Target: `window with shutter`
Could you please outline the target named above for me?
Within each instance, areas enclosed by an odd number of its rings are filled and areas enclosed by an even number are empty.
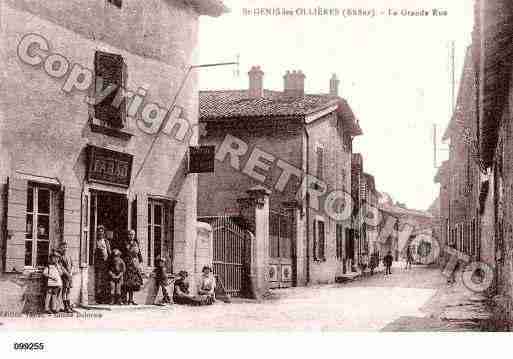
[[[50,250],[58,245],[62,237],[62,219],[61,215],[62,201],[61,191],[50,185],[31,182],[24,179],[10,178],[8,186],[7,232],[8,236],[6,250],[6,263],[5,270],[9,272],[21,272],[26,268],[39,268],[47,265]]]
[[[122,56],[105,52],[97,51],[95,54],[95,97],[94,116],[105,126],[119,129],[123,128],[125,122],[126,108],[126,101],[124,98],[120,103],[116,103],[115,99],[119,91],[125,86],[126,80],[126,67]]]

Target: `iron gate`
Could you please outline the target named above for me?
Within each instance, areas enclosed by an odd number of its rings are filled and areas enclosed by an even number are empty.
[[[211,224],[213,231],[213,270],[215,275],[221,280],[226,292],[232,296],[239,296],[243,295],[249,285],[249,271],[250,239],[248,232],[235,223],[233,218],[227,217],[209,217],[200,219]]]

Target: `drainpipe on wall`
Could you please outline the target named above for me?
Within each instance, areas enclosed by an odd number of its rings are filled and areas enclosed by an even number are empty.
[[[310,229],[309,231],[310,225],[310,197],[308,191],[309,187],[309,183],[307,181],[306,186],[306,284],[309,285],[310,283]],[[304,145],[306,148],[305,154],[306,154],[305,158],[306,164],[306,175],[310,174],[309,173],[309,135],[306,128],[306,123],[304,123],[304,131],[306,142]]]

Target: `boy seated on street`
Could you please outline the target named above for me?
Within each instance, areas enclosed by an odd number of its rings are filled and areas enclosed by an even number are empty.
[[[183,270],[178,273],[178,277],[174,284],[173,302],[177,304],[194,305],[198,305],[198,302],[195,300],[193,295],[189,293],[189,288],[188,273]]]
[[[46,290],[45,297],[45,305],[44,309],[46,314],[56,314],[59,310],[59,298],[62,286],[62,281],[61,276],[62,272],[59,265],[59,261],[60,255],[56,252],[52,252],[49,258],[49,262],[43,271],[43,275],[47,280]]]
[[[154,304],[158,304],[157,301],[158,293],[161,288],[163,296],[162,304],[171,304],[171,299],[168,292],[167,287],[169,286],[169,282],[165,268],[165,259],[159,256],[156,259],[156,266],[154,270],[155,278],[155,295],[156,295],[155,299]]]
[[[119,249],[114,249],[112,253],[113,255],[109,268],[110,284],[111,304],[121,305],[121,291],[123,283],[123,278],[126,268],[124,261],[121,257],[121,253]]]

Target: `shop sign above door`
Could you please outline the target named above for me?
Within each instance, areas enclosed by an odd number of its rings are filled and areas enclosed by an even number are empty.
[[[125,187],[129,187],[131,178],[131,172],[132,168],[133,156],[129,154],[89,145],[87,149],[88,163],[87,180],[100,183]]]
[[[189,149],[189,173],[213,173],[214,171],[215,150],[215,146],[191,146]]]

